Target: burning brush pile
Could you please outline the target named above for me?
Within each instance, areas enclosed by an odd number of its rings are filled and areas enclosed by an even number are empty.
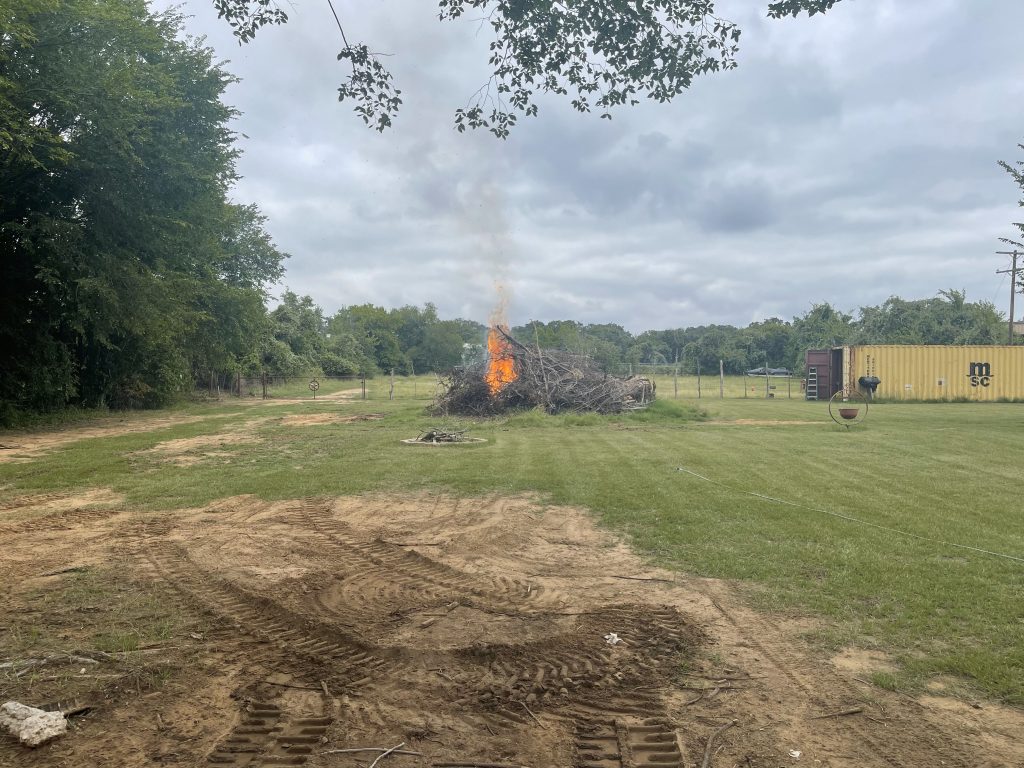
[[[504,328],[496,326],[488,329],[488,362],[478,366],[455,369],[442,379],[442,392],[435,401],[434,411],[439,414],[486,416],[517,410],[540,408],[549,413],[579,412],[614,413],[645,408],[654,398],[654,383],[645,377],[615,377],[602,372],[589,356],[557,350],[532,348],[515,341]]]

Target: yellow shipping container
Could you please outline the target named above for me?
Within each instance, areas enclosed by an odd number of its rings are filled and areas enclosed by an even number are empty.
[[[846,388],[864,390],[858,383],[861,377],[876,377],[880,380],[875,393],[875,398],[891,400],[941,400],[964,399],[980,401],[992,401],[1000,399],[1024,399],[1024,346],[934,346],[912,345],[874,345],[844,347],[843,364]]]

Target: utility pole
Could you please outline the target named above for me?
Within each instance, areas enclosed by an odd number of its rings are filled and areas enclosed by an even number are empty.
[[[996,255],[1007,255],[1012,256],[1012,267],[1008,270],[997,270],[995,274],[1010,274],[1010,298],[1008,332],[1008,344],[1012,345],[1014,342],[1014,326],[1015,298],[1018,267],[1018,255],[1024,255],[1015,250],[1011,251],[998,251]]]

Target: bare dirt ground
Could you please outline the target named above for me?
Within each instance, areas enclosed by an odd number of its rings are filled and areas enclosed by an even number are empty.
[[[21,463],[28,462],[73,443],[94,438],[114,437],[132,433],[149,432],[168,427],[203,421],[211,417],[203,415],[176,414],[153,416],[142,413],[125,413],[103,419],[99,423],[78,427],[59,427],[52,430],[21,433],[15,432],[0,432],[0,463],[13,462]],[[317,405],[324,402],[343,403],[354,401],[360,393],[360,389],[347,389],[319,396],[315,401],[312,397],[292,398],[246,398],[232,399],[232,404],[247,408],[303,404]],[[179,452],[174,445],[167,453],[180,455],[197,447],[185,445]],[[261,419],[248,421],[241,429],[250,431]],[[241,415],[245,411],[235,414],[221,413],[217,416]],[[326,423],[313,420],[311,424]],[[321,418],[331,415],[317,414]],[[332,420],[346,421],[340,417]],[[358,416],[348,420],[360,420]],[[200,441],[210,438],[195,438]]]
[[[747,609],[732,584],[653,570],[581,510],[547,506],[531,498],[458,499],[426,494],[417,498],[369,497],[321,498],[269,503],[250,497],[227,498],[202,509],[137,514],[119,505],[74,507],[62,502],[42,517],[16,518],[19,508],[53,501],[8,497],[0,509],[0,697],[75,712],[68,736],[32,752],[0,737],[0,766],[297,765],[367,767],[388,748],[404,744],[376,766],[499,766],[601,768],[837,766],[1024,766],[1024,717],[1017,711],[985,703],[980,710],[935,690],[919,700],[887,692],[857,679],[888,663],[885,656],[848,651],[832,662],[808,650],[799,638],[808,621],[782,620]]]
[[[72,443],[93,438],[112,437],[131,433],[146,432],[181,424],[193,423],[204,420],[205,416],[179,414],[159,417],[132,414],[106,419],[104,423],[74,428],[60,428],[49,431],[26,433],[4,433],[0,438],[0,462],[27,462]]]

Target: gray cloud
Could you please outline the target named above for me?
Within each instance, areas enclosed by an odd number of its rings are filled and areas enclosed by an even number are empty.
[[[277,243],[291,253],[286,284],[313,297],[329,312],[347,304],[370,302],[391,306],[434,301],[442,314],[487,320],[497,301],[495,282],[508,286],[510,320],[571,318],[589,322],[617,322],[633,330],[714,323],[743,324],[770,316],[790,317],[823,300],[848,310],[897,294],[916,299],[949,287],[966,288],[971,299],[1002,300],[1006,285],[996,278],[998,240],[1018,217],[1018,191],[995,161],[1016,158],[1024,132],[1016,106],[1024,95],[1024,53],[1013,36],[1024,24],[1024,4],[944,0],[843,2],[823,18],[767,21],[762,2],[722,2],[721,13],[745,27],[740,68],[703,79],[671,105],[643,104],[608,121],[576,114],[560,99],[542,99],[539,119],[523,121],[506,143],[482,134],[456,134],[452,114],[487,80],[487,29],[471,21],[441,25],[429,3],[363,4],[345,11],[346,32],[385,53],[406,101],[394,129],[382,136],[366,129],[335,96],[344,72],[335,58],[340,42],[326,5],[297,4],[285,28],[263,30],[252,44],[239,48],[205,0],[192,0],[190,30],[204,34],[242,81],[229,89],[227,100],[243,112],[236,129],[245,135],[236,197],[261,205]]]

